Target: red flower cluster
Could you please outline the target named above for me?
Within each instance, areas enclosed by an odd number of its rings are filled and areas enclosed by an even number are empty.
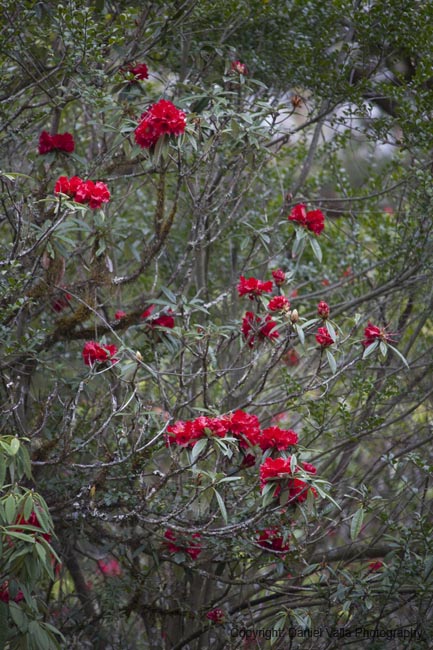
[[[262,451],[265,451],[272,448],[281,451],[288,449],[289,447],[298,443],[298,435],[292,430],[284,430],[274,426],[264,429],[259,440],[259,444]]]
[[[6,579],[0,586],[0,601],[7,603],[9,603],[10,599],[9,587],[9,583]],[[13,600],[17,603],[21,602],[24,598],[23,591],[19,590]]]
[[[159,138],[165,134],[170,135],[178,136],[184,133],[186,125],[186,116],[184,112],[180,110],[167,100],[162,99],[150,107],[146,112],[142,114],[140,122],[135,130],[135,140],[137,144],[143,148],[150,148],[155,145]]]
[[[276,286],[279,287],[283,285],[285,281],[286,277],[285,273],[282,269],[278,269],[271,272]]]
[[[98,560],[97,564],[102,573],[109,577],[121,576],[122,572],[121,566],[117,560],[113,558],[105,560]]]
[[[17,524],[32,526],[40,529],[41,527],[40,523],[34,510],[30,515],[28,519],[25,519],[22,514],[17,518],[16,523]],[[36,537],[36,541],[39,536],[49,543],[51,542],[51,535],[48,533],[37,533],[17,528],[15,532],[19,532],[27,534],[34,534]]]
[[[284,296],[275,296],[268,302],[268,307],[269,311],[274,312],[285,312],[289,311],[290,307],[290,303],[288,299]]]
[[[290,349],[283,355],[282,360],[284,364],[290,367],[291,367],[295,366],[299,364],[300,359],[299,355],[295,349]]]
[[[100,344],[94,341],[89,341],[84,346],[82,352],[83,360],[86,365],[91,366],[98,362],[100,363],[108,361],[114,364],[119,360],[112,357],[118,352],[117,351],[117,347],[113,344],[109,344],[101,346]]]
[[[328,331],[326,327],[320,327],[317,332],[315,336],[317,343],[323,348],[329,347],[330,346],[335,343],[334,339],[331,336]]]
[[[38,152],[42,155],[48,153],[54,150],[65,151],[63,152],[71,153],[74,151],[75,147],[73,136],[68,132],[61,134],[50,135],[47,131],[42,131],[39,139]]]
[[[116,320],[120,320],[126,316],[128,314],[122,310],[117,310],[114,315]]]
[[[395,342],[392,338],[391,334],[386,332],[385,328],[380,328],[376,326],[369,322],[367,326],[364,331],[364,339],[361,344],[365,347],[369,346],[377,340],[380,340],[386,342]]]
[[[305,204],[297,204],[292,210],[288,218],[288,220],[294,221],[318,235],[323,231],[325,219],[324,214],[319,210],[313,210],[307,212]]]
[[[272,340],[279,337],[279,333],[276,328],[277,324],[269,315],[266,315],[264,319],[252,312],[246,312],[242,322],[242,332],[250,348],[254,347],[257,338],[259,341],[267,339]]]
[[[88,204],[90,208],[95,209],[100,208],[102,204],[110,201],[110,193],[105,183],[99,181],[95,182],[90,180],[84,181],[75,175],[69,179],[65,176],[61,176],[57,181],[55,185],[55,194],[63,193],[69,196],[79,203],[84,204]]]
[[[193,447],[198,440],[210,435],[222,438],[230,434],[239,439],[241,448],[245,448],[257,444],[260,433],[260,425],[257,417],[240,410],[239,410],[228,416],[214,417],[200,416],[192,421],[178,421],[167,427],[167,432],[166,441],[168,445],[172,443],[186,447]]]
[[[368,568],[370,573],[379,571],[383,568],[384,564],[382,561],[374,561],[370,563],[369,562]]]
[[[127,67],[125,71],[134,75],[134,80],[132,80],[132,84],[138,80],[143,80],[148,79],[149,74],[148,73],[148,68],[146,64],[142,63],[134,66],[132,64]]]
[[[183,544],[179,544],[178,540],[172,530],[167,529],[164,534],[165,539],[168,540],[165,543],[169,552],[174,553],[182,552],[187,554],[192,558],[190,559],[196,560],[202,550],[201,546],[194,540],[198,540],[201,537],[199,533],[196,533],[192,535],[191,541],[188,542],[188,545]]]
[[[246,65],[240,61],[236,60],[231,63],[231,70],[236,73],[241,74],[244,76],[248,76],[248,69]]]
[[[268,481],[283,479],[287,482],[285,486],[288,489],[290,502],[299,503],[305,501],[310,490],[316,498],[318,492],[311,486],[303,480],[294,476],[291,470],[291,458],[279,458],[273,459],[268,457],[260,467],[260,483],[262,492]],[[309,463],[301,463],[301,467],[310,474],[315,474],[317,470],[314,466]],[[281,484],[277,484],[274,492],[274,496],[278,496],[282,488]],[[300,468],[298,465],[294,473],[299,472]]]
[[[272,281],[261,281],[253,277],[249,278],[248,279],[241,275],[239,282],[237,287],[239,296],[248,295],[250,299],[254,299],[255,296],[259,296],[264,293],[268,293],[272,292],[273,284],[272,286]]]
[[[206,618],[212,621],[212,622],[216,624],[220,624],[224,623],[225,615],[224,611],[219,608],[216,608],[206,613]]]
[[[328,304],[323,301],[319,301],[317,309],[318,316],[325,320],[329,317],[330,312],[330,308]]]
[[[59,313],[65,309],[68,305],[72,297],[69,293],[65,292],[60,296],[52,302],[52,308],[58,313]]]
[[[147,324],[151,327],[163,327],[171,329],[175,327],[175,323],[174,318],[170,315],[173,313],[171,309],[168,309],[167,314],[163,314],[158,317],[150,319]],[[141,319],[148,319],[155,310],[155,305],[150,305],[141,315]]]
[[[280,552],[284,552],[289,550],[289,544],[284,544],[284,540],[279,531],[278,528],[270,528],[262,531],[259,535],[257,542],[263,549],[270,550]]]

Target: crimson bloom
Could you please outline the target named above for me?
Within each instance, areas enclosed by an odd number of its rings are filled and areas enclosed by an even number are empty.
[[[52,302],[52,307],[58,314],[62,311],[68,306],[70,301],[72,297],[69,293],[65,292],[60,296]]]
[[[7,603],[9,603],[10,599],[9,585],[9,581],[5,580],[0,586],[0,601]],[[23,593],[20,589],[13,599],[15,603],[21,602],[25,598]]]
[[[271,272],[276,286],[279,287],[283,285],[285,281],[286,277],[285,273],[282,269],[278,269]]]
[[[275,459],[267,458],[264,463],[260,467],[260,484],[262,491],[269,480],[284,478],[288,479],[292,475],[291,466],[291,458],[282,458],[280,457]],[[279,485],[277,493],[279,493],[281,489]]]
[[[241,275],[239,282],[237,287],[239,296],[248,295],[250,299],[254,299],[255,296],[258,296],[264,293],[268,293],[272,292],[272,281],[261,281],[253,277],[249,278],[248,279]]]
[[[252,312],[246,312],[242,322],[242,332],[250,348],[254,347],[257,338],[259,341],[267,339],[272,340],[279,337],[279,333],[276,328],[277,324],[268,314],[264,319]]]
[[[146,112],[142,114],[140,122],[135,130],[135,140],[137,144],[143,148],[150,148],[155,145],[159,138],[165,134],[169,135],[178,136],[184,133],[186,126],[186,117],[185,113],[172,104],[169,100],[162,99],[150,107]]]
[[[174,553],[183,552],[187,554],[193,559],[195,560],[201,552],[202,548],[195,540],[197,540],[201,537],[199,533],[192,534],[191,541],[188,540],[184,543],[180,543],[172,530],[167,529],[164,534],[165,539],[168,540],[165,543],[169,552]]]
[[[262,431],[259,441],[260,448],[264,451],[272,448],[281,451],[288,449],[289,447],[298,443],[298,436],[294,431],[281,429],[278,427],[269,427]]]
[[[248,76],[248,69],[246,65],[240,61],[236,60],[231,63],[231,70],[236,73],[241,74],[244,76]]]
[[[95,182],[90,180],[84,181],[80,178],[76,176],[69,178],[62,176],[56,182],[54,191],[56,194],[60,193],[65,194],[72,198],[77,202],[83,204],[88,204],[91,209],[96,209],[110,200],[110,193],[105,183],[99,181]]]
[[[47,131],[42,131],[39,139],[38,152],[42,155],[48,153],[54,150],[59,150],[67,153],[71,153],[74,151],[75,147],[73,136],[68,132],[61,134],[50,135]]]
[[[299,355],[296,350],[292,348],[285,353],[282,358],[283,363],[288,366],[291,367],[298,365],[300,361],[300,359]]]
[[[239,439],[241,448],[247,448],[256,444],[257,444],[260,434],[260,424],[257,416],[249,414],[242,410],[236,410],[234,413],[224,418],[227,423],[227,429],[231,434]]]
[[[385,328],[380,328],[376,326],[369,322],[367,326],[364,331],[364,339],[361,344],[366,347],[378,340],[386,342],[394,342],[391,334],[386,332]]]
[[[274,312],[285,312],[289,311],[290,307],[290,303],[288,299],[284,296],[275,296],[268,302],[268,307],[269,311]]]
[[[155,309],[155,305],[150,305],[141,315],[141,319],[149,319],[147,324],[151,327],[163,327],[171,329],[175,327],[175,322],[173,317],[171,314],[174,312],[170,309],[168,309],[166,314],[162,314],[155,318],[149,318]]]
[[[296,466],[293,474],[291,467],[291,458],[280,458],[275,459],[267,458],[260,468],[260,484],[262,492],[268,481],[280,479],[286,479],[286,487],[289,493],[289,500],[294,503],[300,503],[306,500],[310,490],[315,497],[317,497],[317,490],[302,479],[299,478],[295,475],[299,472],[300,467]],[[314,474],[316,470],[314,466],[308,463],[302,463],[302,468],[310,474]],[[274,496],[278,496],[281,493],[282,485],[278,484],[274,492]]]
[[[97,564],[102,573],[107,576],[110,577],[120,576],[122,573],[121,567],[119,563],[116,559],[112,558],[110,559],[102,560],[98,560]]]
[[[40,529],[41,525],[38,519],[35,511],[32,511],[28,519],[25,519],[23,515],[19,516],[16,521],[16,524],[27,525],[35,527]],[[18,528],[15,532],[22,532],[28,534],[36,534],[36,540],[38,536],[42,537],[46,541],[49,543],[51,542],[51,535],[48,533],[30,533],[27,531]]]
[[[315,336],[317,343],[323,348],[329,347],[330,346],[335,343],[334,339],[331,336],[328,331],[326,327],[320,327],[317,332]]]
[[[319,210],[307,211],[305,204],[296,204],[287,219],[297,223],[318,235],[324,230],[325,215]]]
[[[134,75],[134,80],[132,80],[132,84],[137,80],[143,80],[148,79],[149,75],[148,72],[148,68],[146,64],[142,63],[134,66],[129,65],[126,71]]]
[[[284,543],[284,539],[277,527],[276,528],[264,529],[259,535],[257,542],[263,549],[270,550],[280,552],[284,552],[289,550],[289,545]]]
[[[113,358],[117,351],[117,347],[113,344],[109,344],[101,346],[100,344],[94,341],[88,341],[85,345],[82,351],[83,360],[86,365],[91,366],[98,362],[103,362],[110,361],[111,363],[115,363],[119,360]]]
[[[218,624],[222,624],[224,621],[225,615],[224,611],[219,608],[216,608],[206,613],[206,618],[212,621],[213,623]]]
[[[128,314],[122,310],[117,310],[114,315],[116,320],[120,320],[126,316]]]
[[[317,308],[317,312],[320,317],[325,320],[329,317],[330,312],[330,308],[328,304],[324,301],[320,301],[318,304]]]

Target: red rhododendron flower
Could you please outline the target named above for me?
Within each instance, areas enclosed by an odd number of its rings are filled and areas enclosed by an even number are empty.
[[[38,152],[42,155],[54,150],[58,150],[70,153],[74,152],[75,146],[73,136],[68,132],[61,134],[50,135],[47,131],[42,131],[39,140]]]
[[[199,439],[203,438],[210,434],[219,437],[224,437],[227,433],[229,424],[226,418],[200,416],[194,420],[185,422],[183,421],[178,421],[167,427],[166,444],[168,446],[173,443],[185,447],[193,447]]]
[[[117,310],[115,313],[115,318],[116,320],[120,320],[126,316],[127,315],[126,312],[125,312],[121,310]]]
[[[380,328],[376,326],[369,322],[367,326],[364,331],[364,341],[362,341],[362,345],[365,347],[369,346],[377,340],[380,340],[386,342],[395,342],[392,338],[391,334],[386,332],[385,328]]]
[[[317,472],[317,468],[313,465],[311,463],[305,462],[301,462],[301,465],[304,470],[305,471],[312,474],[316,474]]]
[[[196,533],[192,535],[191,541],[185,542],[189,545],[179,544],[178,540],[173,531],[169,530],[165,530],[164,537],[169,541],[165,542],[165,543],[170,553],[184,552],[184,553],[188,554],[191,558],[195,560],[202,551],[201,547],[195,540],[201,537],[199,533]]]
[[[121,576],[122,572],[121,566],[117,560],[113,558],[105,560],[98,560],[97,564],[102,573],[109,577]]]
[[[322,319],[326,319],[328,318],[330,313],[330,309],[329,305],[325,302],[321,300],[318,304],[317,310],[318,314]]]
[[[277,528],[270,528],[262,531],[259,535],[257,542],[263,549],[270,550],[280,552],[284,552],[289,550],[289,545],[284,543],[284,539],[280,532]]]
[[[157,327],[155,326],[164,327],[171,329],[175,327],[175,323],[174,318],[170,315],[174,312],[170,309],[167,309],[167,314],[163,314],[155,318],[150,319],[147,324],[151,327]],[[141,319],[148,319],[155,310],[155,305],[150,305],[141,315]]]
[[[206,613],[206,617],[214,623],[217,624],[221,624],[224,622],[225,614],[222,609],[216,608]]]
[[[130,65],[129,67],[128,65],[127,72],[128,72],[134,75],[136,81],[137,80],[143,80],[148,79],[149,74],[148,73],[148,68],[146,64],[142,63],[134,66]]]
[[[317,493],[316,489],[301,479],[297,478],[294,478],[289,481],[288,485],[289,491],[289,496],[291,501],[295,501],[299,503],[304,502],[308,496],[308,492],[311,491],[314,496],[317,497]]]
[[[135,130],[135,140],[137,144],[143,148],[149,148],[155,145],[158,139],[165,134],[169,135],[178,136],[184,133],[186,126],[186,117],[185,113],[176,107],[168,100],[161,99],[160,101],[150,107],[146,112],[142,114],[140,122]]]
[[[251,299],[264,293],[268,293],[272,292],[272,281],[261,281],[257,279],[252,277],[248,279],[241,275],[239,282],[237,287],[239,296],[248,295]]]
[[[288,217],[289,220],[294,221],[318,235],[323,231],[325,218],[323,213],[319,210],[307,211],[305,204],[296,204]]]
[[[246,65],[240,61],[236,60],[231,63],[231,70],[236,73],[241,74],[244,76],[248,76],[248,69]]]
[[[331,336],[328,331],[326,327],[322,327],[318,328],[318,331],[315,336],[317,343],[323,348],[329,347],[330,346],[335,343],[334,339]]]
[[[32,511],[28,519],[25,519],[21,514],[16,520],[16,524],[27,525],[35,527],[40,529],[41,525],[34,510]],[[49,544],[51,540],[51,536],[49,533],[45,533],[41,532],[40,535],[43,539],[45,539]],[[23,529],[18,528],[15,532],[20,532],[28,534],[34,534],[38,537],[39,533],[32,533]]]
[[[279,337],[279,333],[276,328],[278,324],[268,315],[263,319],[251,312],[246,312],[242,322],[242,332],[250,348],[253,347],[257,337],[258,341],[267,339],[272,340]]]
[[[264,451],[271,448],[277,449],[280,451],[285,450],[291,446],[298,443],[298,436],[293,430],[284,430],[277,427],[269,427],[262,431],[259,441],[260,448]]]
[[[277,459],[267,458],[265,461],[260,467],[260,484],[262,491],[268,480],[283,478],[288,479],[291,475],[291,459],[290,458],[275,458]]]
[[[295,349],[290,349],[283,355],[282,360],[287,366],[295,366],[299,364],[300,358],[298,354]]]
[[[64,293],[64,294],[52,302],[52,307],[55,311],[59,313],[68,306],[70,301],[72,297],[69,293]]]
[[[87,203],[91,209],[96,209],[101,207],[102,203],[108,202],[110,199],[110,193],[107,186],[102,182],[95,182],[88,180],[81,183],[76,190],[74,198],[76,202],[84,204]]]
[[[268,302],[268,307],[269,311],[274,312],[285,312],[289,311],[290,307],[290,303],[288,299],[284,296],[275,296]]]
[[[257,416],[249,414],[241,410],[238,410],[226,417],[224,419],[227,424],[227,429],[231,434],[239,439],[241,448],[247,448],[256,444],[257,444],[260,433],[260,424]]]
[[[375,572],[379,571],[383,568],[384,564],[382,561],[377,561],[369,563],[368,568],[370,572]]]
[[[285,273],[282,269],[278,269],[271,272],[276,286],[278,287],[283,285],[285,281],[286,277]]]
[[[74,176],[69,179],[65,176],[60,176],[56,183],[54,191],[56,194],[60,193],[65,194],[73,198],[79,186],[83,183],[82,179],[77,176]]]
[[[243,469],[251,467],[255,465],[256,461],[256,457],[252,454],[245,454],[242,461],[241,466]]]
[[[89,366],[93,366],[95,363],[109,361],[115,363],[119,360],[113,358],[117,351],[117,347],[113,344],[109,344],[101,346],[100,344],[94,341],[90,341],[85,344],[82,353],[84,363]]]
[[[7,603],[11,602],[10,601],[9,581],[5,580],[0,586],[0,601]],[[13,600],[17,603],[21,602],[24,598],[23,591],[19,590]]]
[[[330,280],[326,278],[324,278],[321,283],[324,286],[330,286]]]

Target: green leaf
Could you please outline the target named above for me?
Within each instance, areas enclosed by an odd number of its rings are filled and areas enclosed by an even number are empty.
[[[364,359],[371,355],[377,348],[379,344],[379,340],[375,340],[373,343],[366,347],[363,354],[362,359]]]
[[[227,524],[228,523],[228,519],[226,507],[223,499],[219,492],[214,488],[212,488],[214,492],[217,499],[218,504],[220,511],[225,523]]]
[[[407,368],[409,368],[409,365],[406,359],[405,358],[398,349],[393,346],[388,344],[388,348],[390,348],[402,361]]]
[[[195,444],[191,452],[191,463],[195,463],[200,454],[205,448],[207,446],[208,440],[207,438],[202,438]]]
[[[386,344],[384,341],[380,341],[380,345],[379,346],[381,354],[385,357],[387,356],[388,349]]]
[[[310,244],[313,252],[315,256],[319,262],[322,262],[322,251],[320,246],[316,238],[312,237],[309,237]]]
[[[332,353],[329,349],[326,349],[326,354],[329,365],[333,374],[337,373],[337,364],[335,359]]]
[[[350,534],[352,541],[356,540],[358,536],[362,526],[364,518],[364,511],[363,506],[357,510],[352,517],[350,529]]]
[[[10,454],[13,456],[15,456],[18,452],[20,448],[20,442],[18,438],[13,438],[10,443]]]
[[[334,341],[335,343],[337,339],[337,335],[333,326],[331,322],[327,320],[325,323],[326,328],[328,332]]]
[[[303,346],[305,343],[305,336],[304,332],[302,328],[299,324],[295,323],[295,328],[301,343]]]
[[[15,522],[16,518],[16,502],[14,497],[10,494],[6,499],[4,507],[5,507],[6,521],[9,525]]]
[[[22,633],[26,633],[28,628],[28,620],[22,608],[15,603],[10,601],[9,606],[9,612],[13,621],[18,628]]]
[[[4,485],[6,474],[7,469],[5,459],[3,455],[4,454],[0,454],[0,489],[1,491]]]

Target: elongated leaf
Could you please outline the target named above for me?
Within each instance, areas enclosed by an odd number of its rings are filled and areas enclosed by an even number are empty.
[[[228,522],[227,512],[225,504],[223,499],[220,493],[214,488],[213,489],[213,490],[217,499],[218,504],[220,511],[225,523],[227,524]]]
[[[373,343],[366,347],[363,354],[362,359],[364,359],[371,355],[377,348],[379,344],[379,340],[375,340]]]
[[[337,339],[337,335],[335,330],[331,322],[327,320],[325,324],[328,332],[334,341],[334,343]]]
[[[333,355],[329,349],[326,349],[326,354],[329,365],[333,374],[337,373],[337,364],[335,359]]]
[[[194,463],[205,448],[208,442],[208,438],[204,438],[200,440],[194,445],[194,446],[191,453],[191,463]]]
[[[406,359],[405,358],[398,349],[393,346],[388,344],[388,348],[390,348],[402,361],[407,368],[409,368],[409,365]]]
[[[301,343],[303,346],[305,343],[305,336],[304,332],[302,328],[299,324],[295,324],[295,328]]]
[[[322,251],[320,246],[318,242],[314,237],[310,237],[309,239],[312,250],[315,256],[320,263],[322,260]]]
[[[18,438],[13,438],[10,443],[10,454],[13,456],[17,454],[20,448],[20,442]]]
[[[352,517],[350,530],[350,534],[352,541],[356,540],[358,536],[362,526],[364,518],[364,511],[362,507],[356,511]]]
[[[16,516],[16,502],[14,497],[10,494],[7,498],[5,504],[4,504],[7,523],[11,524],[15,522]]]

